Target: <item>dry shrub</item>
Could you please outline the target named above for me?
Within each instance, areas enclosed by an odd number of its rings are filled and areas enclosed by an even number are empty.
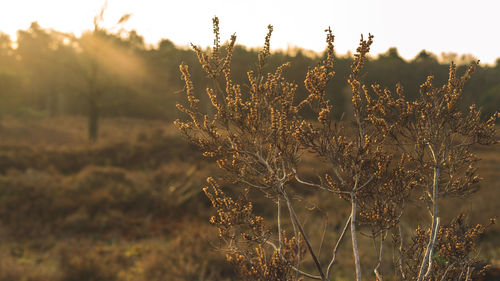
[[[181,64],[179,68],[185,84],[186,102],[176,106],[187,117],[174,122],[188,140],[202,149],[204,156],[213,160],[225,174],[219,181],[209,176],[204,190],[217,212],[209,221],[217,227],[229,259],[240,268],[243,278],[251,280],[297,280],[302,277],[326,281],[336,266],[338,250],[349,229],[356,280],[361,281],[363,272],[371,269],[377,280],[384,279],[383,265],[387,234],[397,232],[401,245],[394,252],[394,273],[402,279],[424,281],[450,277],[470,281],[475,244],[483,227],[471,227],[456,220],[449,225],[442,222],[440,208],[444,197],[468,197],[477,191],[480,179],[476,165],[479,160],[472,151],[473,145],[492,145],[496,143],[495,130],[496,113],[487,120],[481,120],[481,111],[473,105],[464,113],[459,105],[464,85],[475,71],[478,62],[472,64],[461,77],[457,75],[457,66],[451,63],[448,80],[442,85],[435,86],[434,76],[429,76],[420,87],[419,96],[413,100],[408,99],[401,84],[396,84],[394,92],[378,84],[364,85],[362,72],[374,37],[361,38],[347,79],[352,95],[351,123],[333,118],[334,107],[328,97],[327,85],[334,77],[334,37],[330,28],[326,29],[326,59],[308,70],[304,82],[308,97],[296,100],[298,85],[287,80],[284,74],[291,64],[286,63],[276,68],[275,72],[265,73],[264,67],[270,54],[270,38],[273,28],[269,26],[263,49],[259,54],[256,69],[248,71],[248,85],[240,85],[232,79],[231,63],[236,36],[232,36],[226,46],[220,46],[219,21],[216,16],[213,20],[214,46],[208,51],[192,45],[201,66],[211,81],[205,91],[211,103],[201,106],[187,65]],[[322,248],[316,249],[296,210],[296,185],[302,185],[320,193],[340,198],[348,203],[350,212],[334,246],[329,250],[331,257],[329,263],[322,263],[319,254]],[[401,218],[406,212],[406,203],[419,199],[419,214],[429,212],[428,225],[418,229],[414,244],[405,251],[401,237],[408,235],[401,231]],[[298,171],[305,151],[310,152],[329,169],[315,181],[306,181]],[[248,190],[258,191],[276,211],[271,226],[265,224],[262,216],[256,214]],[[377,262],[373,267],[361,266],[360,233],[373,240]],[[226,190],[229,184],[238,186],[241,195],[236,201]],[[301,267],[304,248],[313,263],[313,268]],[[444,260],[452,260],[444,270],[435,261],[436,254],[442,254]],[[452,249],[460,248],[460,254],[451,250],[441,253],[443,243],[451,244]],[[304,108],[308,108],[317,118],[312,120],[304,115]],[[304,241],[304,246],[286,241]],[[413,262],[406,267],[403,260]],[[285,230],[294,236],[284,236]],[[454,237],[444,237],[443,231]],[[284,218],[292,224],[284,224]]]
[[[2,223],[4,230],[8,233],[21,236],[36,236],[46,234],[48,228],[59,215],[58,210],[53,207],[54,199],[60,197],[62,191],[56,183],[61,179],[59,175],[48,172],[43,172],[30,169],[25,172],[11,171],[5,176],[0,176],[0,222]]]
[[[208,226],[199,227],[197,223],[190,222],[183,225],[183,229],[178,233],[174,233],[168,237],[124,243],[122,239],[114,243],[93,242],[82,240],[71,240],[65,243],[63,247],[58,250],[59,260],[56,270],[58,278],[52,280],[63,281],[98,281],[102,280],[139,281],[149,281],[170,280],[174,281],[189,280],[210,280],[217,281],[230,280],[234,273],[232,267],[226,263],[224,258],[210,242],[216,236]]]
[[[181,161],[199,159],[196,148],[193,146],[184,142],[177,136],[173,136],[165,135],[161,133],[154,133],[149,137],[138,141],[134,141],[111,143],[105,143],[93,146],[59,147],[30,146],[19,144],[7,145],[0,145],[0,171],[6,171],[14,169],[24,171],[29,169],[42,170],[52,169],[65,174],[75,173],[89,165],[108,166],[116,166],[129,169],[154,169],[162,165],[174,161]]]
[[[60,261],[59,270],[60,276],[58,281],[109,281],[118,280],[119,267],[116,260],[119,259],[119,253],[116,251],[108,248],[95,245],[82,245],[80,246],[72,246],[63,248],[60,253]]]
[[[212,243],[215,237],[213,229],[206,226],[202,226],[188,222],[183,231],[168,242],[167,246],[158,251],[153,252],[144,259],[144,273],[143,280],[153,281],[168,280],[176,281],[187,280],[210,280],[217,281],[230,280],[234,273],[233,269],[225,260],[223,256]]]
[[[209,173],[211,168],[198,165],[178,164],[168,164],[154,170],[134,171],[113,167],[88,166],[76,174],[67,176],[53,171],[36,170],[30,169],[25,172],[13,170],[6,175],[0,175],[0,221],[6,233],[14,237],[38,237],[50,234],[61,236],[84,235],[88,234],[101,235],[120,234],[131,238],[161,234],[169,231],[174,223],[186,216],[201,215],[208,204],[196,199],[203,197],[202,192],[198,187],[201,183],[201,178]],[[186,208],[193,210],[192,212],[180,212]]]
[[[49,269],[45,268],[38,264],[34,261],[21,257],[14,257],[6,253],[0,253],[0,281],[50,281],[55,280],[57,274]]]

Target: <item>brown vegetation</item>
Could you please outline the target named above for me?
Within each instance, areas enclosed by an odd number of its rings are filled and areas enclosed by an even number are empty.
[[[373,248],[373,234],[384,234],[385,253],[399,242],[398,228],[387,231],[388,227],[398,222],[406,251],[401,251],[404,270],[410,272],[417,268],[409,259],[428,243],[428,215],[422,212],[427,200],[417,200],[424,190],[420,187],[393,199],[400,200],[407,196],[404,209],[385,196],[370,197],[387,175],[400,173],[412,177],[411,170],[398,170],[400,153],[394,154],[394,141],[376,151],[380,139],[372,137],[365,153],[359,149],[359,143],[352,136],[358,131],[351,104],[350,86],[344,79],[334,79],[326,84],[326,96],[321,99],[321,86],[332,76],[329,52],[304,57],[302,50],[290,53],[264,51],[260,53],[260,63],[248,80],[247,69],[259,56],[257,52],[234,44],[232,63],[226,62],[227,45],[219,45],[214,55],[204,56],[200,47],[196,51],[220,86],[209,95],[202,95],[207,75],[195,64],[197,53],[164,40],[159,46],[147,50],[140,35],[132,31],[120,35],[101,29],[99,34],[85,33],[80,39],[34,24],[28,30],[19,32],[16,50],[7,35],[0,34],[0,196],[0,280],[64,281],[115,280],[240,280],[234,275],[237,270],[250,279],[276,279],[296,276],[296,261],[301,257],[300,270],[313,273],[318,268],[310,254],[311,248],[324,271],[331,262],[335,243],[349,227],[351,209],[350,185],[341,185],[328,165],[337,160],[329,153],[320,159],[313,152],[318,149],[316,140],[327,140],[328,133],[345,132],[346,141],[337,138],[336,151],[349,152],[368,160],[374,149],[380,157],[389,152],[393,158],[384,160],[390,165],[376,169],[371,183],[357,193],[357,215],[359,260],[365,279],[373,276],[373,267],[389,281],[393,271],[391,254],[384,255],[379,267],[379,252]],[[477,165],[482,187],[469,197],[440,198],[441,227],[437,233],[432,277],[442,274],[452,279],[461,273],[455,265],[471,265],[478,274],[487,263],[492,266],[483,280],[497,280],[500,250],[500,226],[493,225],[486,229],[475,226],[498,214],[500,200],[498,190],[500,156],[499,146],[490,147],[474,146],[471,150],[482,159]],[[182,114],[175,112],[173,103],[182,96],[175,93],[186,83],[179,78],[178,65],[182,60],[188,64],[194,90],[191,98],[210,121],[217,110],[210,105],[210,95],[220,105],[229,102],[225,116],[232,130],[241,126],[255,131],[234,136],[217,128],[224,142],[229,135],[234,149],[218,163],[202,158],[198,149],[181,138],[169,121]],[[401,80],[412,100],[418,96],[418,78],[434,72],[436,84],[447,81],[448,68],[424,52],[410,62],[402,61],[395,49],[364,62],[368,73],[360,72],[366,85],[378,80],[387,86]],[[100,46],[107,49],[93,57],[100,67],[99,85],[104,92],[99,101],[101,117],[97,142],[89,144],[86,133],[87,121],[80,117],[86,110],[85,96],[91,72],[92,49],[85,53],[74,44],[67,44],[69,40],[86,41],[93,48]],[[482,65],[465,86],[465,105],[478,100],[491,112],[495,110],[499,68]],[[352,280],[355,271],[352,247],[345,242],[350,236],[346,233],[330,271],[332,280]],[[221,227],[223,237],[230,240],[237,234],[241,252],[227,251],[226,244],[217,241],[217,229],[207,223],[212,209],[201,188],[208,175],[215,179],[206,191],[223,213],[212,222]],[[252,140],[263,132],[269,133],[262,151],[274,175],[258,160],[236,150],[253,145]],[[337,78],[348,77],[353,58],[336,56],[334,61]],[[279,189],[267,188],[274,185],[276,175],[286,181],[284,189],[296,215],[295,219],[286,216],[288,205]],[[345,112],[344,122],[332,121],[332,130],[317,139],[315,129],[322,130],[328,112],[337,119]],[[234,180],[243,179],[266,188],[251,188],[240,194],[242,186]],[[258,89],[252,102],[246,94],[252,87]],[[329,188],[341,197],[327,191],[318,192],[317,186]],[[361,165],[373,168],[381,159]],[[292,124],[299,124],[291,134],[286,134]],[[311,66],[307,84],[301,83]],[[379,119],[381,112],[375,110],[369,113]],[[228,65],[231,87],[226,87]],[[378,216],[380,210],[386,207],[391,211]],[[284,150],[281,154],[268,153],[273,149]],[[350,171],[346,161],[342,177]],[[307,246],[301,231],[306,234],[311,247]],[[301,142],[298,154],[292,144]],[[279,254],[268,242],[281,247]],[[298,100],[309,100],[298,109]],[[285,61],[290,65],[273,71]],[[331,110],[326,99],[334,97]],[[281,220],[276,222],[278,202]],[[223,175],[217,164],[230,172]],[[255,112],[246,102],[259,106]],[[235,223],[242,231],[232,233]],[[218,94],[231,93],[227,100]],[[470,214],[455,219],[462,211]],[[459,66],[457,72],[465,72],[465,66]],[[303,229],[293,230],[299,221]],[[146,120],[116,116],[142,117]],[[233,263],[226,263],[226,253]],[[308,144],[311,151],[302,150]],[[387,182],[388,189],[395,185]]]
[[[446,226],[442,221],[440,205],[445,198],[456,196],[466,197],[476,192],[479,179],[476,166],[478,159],[471,151],[473,144],[490,145],[495,143],[495,122],[498,112],[486,121],[481,121],[479,109],[472,105],[468,113],[463,113],[458,104],[465,83],[476,69],[473,63],[460,78],[453,63],[449,68],[449,78],[443,86],[435,87],[431,75],[420,87],[420,95],[412,102],[405,96],[401,85],[397,83],[395,93],[377,84],[371,84],[371,91],[360,79],[373,36],[361,40],[348,79],[352,94],[352,116],[349,123],[332,119],[331,112],[334,107],[326,97],[327,84],[334,76],[333,34],[327,29],[327,58],[308,70],[304,83],[309,95],[305,98],[296,100],[295,95],[298,85],[285,79],[283,73],[290,66],[286,62],[273,73],[264,73],[264,65],[269,56],[271,25],[262,51],[259,55],[256,70],[248,70],[248,86],[244,87],[232,80],[231,61],[236,37],[232,36],[224,51],[219,42],[219,21],[214,17],[213,28],[215,36],[214,45],[209,54],[193,46],[202,67],[212,82],[206,91],[214,109],[205,111],[199,108],[200,99],[196,97],[188,66],[180,65],[187,98],[187,105],[178,105],[178,109],[189,117],[187,121],[176,120],[176,124],[188,139],[202,149],[203,155],[214,160],[226,174],[217,181],[244,188],[238,200],[233,200],[212,177],[207,179],[209,186],[203,189],[218,213],[209,221],[217,227],[229,260],[237,265],[243,278],[251,280],[296,280],[303,277],[328,281],[336,263],[339,247],[349,229],[356,280],[362,281],[361,253],[358,235],[361,229],[373,240],[378,257],[372,269],[377,281],[389,274],[383,268],[388,233],[394,233],[393,278],[408,280],[470,280],[473,273],[475,243],[484,230],[482,226],[469,226],[462,215]],[[350,213],[332,248],[330,263],[322,263],[319,257],[324,238],[316,249],[296,211],[293,196],[297,196],[296,185],[308,186],[318,192],[327,192],[348,202]],[[407,235],[401,229],[406,203],[419,198],[421,216],[430,213],[430,222],[418,227],[410,242],[402,242]],[[297,171],[304,151],[308,151],[327,167],[327,172],[319,177],[319,182],[305,181]],[[249,190],[259,191],[276,210],[271,227],[265,224],[263,217],[255,214]],[[317,121],[311,121],[301,115],[306,107],[317,115]],[[303,252],[307,252],[310,264],[302,267],[305,256]],[[289,216],[281,214],[285,208]]]
[[[225,253],[217,250],[221,245],[217,241],[217,230],[207,224],[210,212],[210,203],[203,194],[204,177],[218,175],[217,165],[198,156],[199,152],[194,146],[186,144],[169,125],[161,121],[149,121],[129,119],[104,119],[102,124],[105,129],[99,143],[89,146],[85,135],[85,121],[82,117],[33,121],[4,120],[0,135],[0,150],[4,156],[13,146],[16,150],[31,151],[34,155],[24,154],[26,165],[3,170],[0,179],[0,233],[1,237],[0,252],[1,280],[21,280],[25,278],[36,281],[60,280],[62,275],[77,281],[77,272],[84,272],[87,268],[111,279],[124,280],[235,280],[233,266],[225,261]],[[496,146],[491,149],[474,148],[479,156],[483,188],[466,201],[461,198],[451,198],[442,205],[443,220],[451,220],[455,210],[462,212],[472,211],[468,218],[469,222],[484,222],[485,218],[494,216],[500,207],[497,193],[493,188],[498,180],[497,168],[500,160],[500,147]],[[327,237],[335,237],[344,225],[346,203],[334,197],[327,197],[304,186],[294,185],[295,191],[293,198],[303,203],[296,206],[299,218],[307,220],[304,226],[315,248],[319,247],[324,227],[324,215],[328,212]],[[133,148],[139,144],[154,147],[161,142],[167,143],[167,147],[157,146],[157,155],[169,155],[167,160],[156,158],[154,153],[149,154],[158,165],[142,165],[125,161],[103,161],[96,152],[93,163],[77,165],[68,162],[68,166],[81,167],[61,172],[51,162],[53,158],[44,156],[44,151],[51,155],[64,152],[69,155],[74,152],[73,162],[106,146],[110,150],[119,150],[124,145]],[[486,261],[496,259],[500,253],[499,227],[495,224],[480,237],[480,257]],[[304,180],[313,181],[325,166],[306,153],[299,170]],[[264,217],[265,221],[272,222],[275,206],[268,205],[268,200],[250,192],[254,210]],[[339,259],[333,276],[338,279],[351,279],[351,266],[348,259]],[[377,258],[371,254],[372,242],[361,235],[360,240],[361,260],[369,263]],[[409,206],[404,222],[424,222],[423,218]],[[323,264],[329,262],[328,253],[324,251],[318,255]],[[237,187],[224,186],[225,192],[231,195],[238,191]],[[351,255],[349,246],[339,249],[339,255]],[[72,253],[79,253],[79,259],[62,260]],[[403,224],[403,231],[413,232],[413,224]],[[390,264],[390,256],[382,266]],[[110,154],[102,154],[101,158],[107,158]],[[312,212],[306,208],[315,208]]]

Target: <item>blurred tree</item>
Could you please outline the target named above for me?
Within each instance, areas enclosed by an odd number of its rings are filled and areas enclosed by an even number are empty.
[[[483,94],[480,101],[479,99],[479,105],[482,107],[483,111],[482,110],[483,115],[490,114],[490,115],[496,111],[498,111],[500,103],[500,82],[499,84],[491,88]]]
[[[56,31],[43,29],[37,22],[33,22],[27,31],[18,30],[18,46],[16,53],[20,59],[20,63],[24,74],[29,82],[29,101],[24,101],[36,109],[47,112],[51,117],[59,114],[61,110],[61,105],[60,101],[62,93],[62,89],[65,82],[64,78],[65,68],[65,54],[69,47],[64,44],[65,35]]]
[[[77,41],[79,50],[78,69],[83,79],[83,83],[81,92],[86,101],[87,106],[88,128],[88,137],[91,142],[96,141],[98,137],[99,125],[99,119],[101,115],[103,97],[105,92],[109,92],[116,91],[129,93],[134,90],[132,85],[136,78],[142,77],[143,69],[141,68],[142,64],[135,56],[134,50],[144,50],[144,45],[143,38],[138,35],[135,31],[128,33],[128,37],[124,39],[120,36],[121,30],[116,33],[112,33],[101,26],[104,16],[106,5],[101,10],[100,14],[94,17],[94,29],[83,34]],[[127,21],[130,15],[123,15],[117,23],[117,27]],[[129,88],[123,85],[124,80],[130,80]]]
[[[7,113],[11,113],[22,104],[20,98],[23,84],[22,72],[19,68],[19,66],[15,58],[14,50],[12,47],[13,42],[7,34],[0,33],[0,97],[2,101],[0,104],[0,115],[3,115]]]
[[[495,62],[495,68],[496,70],[500,70],[500,58],[497,58]]]
[[[185,46],[176,46],[171,40],[163,39],[158,45],[146,47],[143,37],[135,31],[126,31],[121,26],[131,15],[122,16],[113,27],[102,27],[103,12],[94,19],[94,28],[78,37],[43,28],[35,22],[26,30],[19,30],[18,42],[12,42],[8,35],[0,34],[0,96],[3,102],[0,108],[0,114],[10,114],[35,117],[65,115],[87,115],[89,139],[96,140],[98,133],[99,116],[122,116],[171,120],[180,117],[176,111],[163,109],[173,107],[179,98],[177,94],[184,86],[177,66],[183,62],[190,65],[191,79],[196,86],[205,84],[210,81],[198,64],[196,54]],[[453,53],[441,54],[440,58],[424,50],[409,62],[403,59],[396,48],[390,48],[384,53],[368,59],[365,66],[366,72],[360,75],[360,79],[367,84],[380,83],[392,88],[399,81],[404,87],[410,100],[419,96],[418,88],[423,82],[422,77],[433,74],[437,83],[443,83],[448,77],[448,63],[453,61],[459,65],[458,72],[464,71],[463,64],[475,59],[470,55],[461,56]],[[495,87],[500,84],[500,58],[494,66],[478,66],[478,71],[464,87],[464,104],[476,103],[484,107],[484,111],[489,114],[499,106]],[[296,97],[301,98],[307,96],[303,78],[308,68],[314,67],[327,53],[317,54],[297,48],[292,48],[286,51],[275,51],[269,55],[268,69],[272,69],[287,61],[292,64],[284,76],[297,84]],[[326,95],[336,103],[332,113],[336,119],[351,110],[350,86],[346,84],[353,59],[352,54],[335,57],[335,78],[327,87]],[[252,62],[257,60],[257,50],[235,44],[231,67],[233,80],[244,88],[249,86],[246,66],[258,67]],[[195,88],[194,92],[200,99],[200,107],[206,110],[210,107],[204,88]],[[305,116],[313,117],[310,113],[304,112]]]
[[[1,60],[3,66],[8,66],[7,64],[11,62],[12,60],[13,49],[12,48],[12,42],[9,35],[2,33],[0,33],[0,62]]]
[[[391,47],[386,52],[379,55],[377,59],[369,59],[366,66],[366,73],[364,76],[366,81],[370,83],[378,83],[383,81],[386,85],[395,85],[399,82],[404,83],[409,77],[407,76],[408,72],[406,68],[408,67],[407,63],[404,60],[399,54],[397,48]]]

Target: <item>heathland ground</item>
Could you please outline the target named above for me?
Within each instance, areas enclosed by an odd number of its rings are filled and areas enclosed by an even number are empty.
[[[205,185],[205,178],[220,173],[215,165],[203,158],[197,148],[188,144],[170,122],[122,118],[107,118],[102,120],[99,141],[89,145],[86,133],[86,119],[81,116],[22,121],[4,117],[0,127],[0,280],[65,281],[104,280],[233,280],[234,272],[218,248],[217,231],[209,225],[208,220],[213,211],[201,188]],[[472,223],[487,223],[489,218],[497,216],[500,209],[500,172],[500,146],[475,149],[480,158],[479,169],[482,178],[481,189],[469,199],[453,198],[442,204],[443,217],[454,215],[459,211],[469,213],[468,219]],[[301,200],[305,209],[314,209],[313,213],[307,212],[300,213],[312,236],[312,240],[317,244],[321,239],[322,229],[316,232],[311,228],[325,223],[324,217],[328,214],[328,235],[334,235],[348,214],[325,208],[345,203],[338,199],[302,189],[293,200]],[[481,239],[478,255],[486,261],[500,267],[500,227],[494,224]],[[322,169],[321,163],[310,162],[302,172],[312,180]],[[337,274],[337,280],[350,280],[353,271],[350,264],[340,262],[341,269]],[[368,250],[360,252],[363,260],[374,260],[371,240],[361,238],[361,244]],[[256,201],[255,211],[264,216],[272,213],[267,204],[260,204]],[[427,218],[413,217],[410,211],[407,220],[408,232],[419,221],[423,222]],[[348,247],[340,250],[349,255]],[[328,259],[325,252],[320,258]]]

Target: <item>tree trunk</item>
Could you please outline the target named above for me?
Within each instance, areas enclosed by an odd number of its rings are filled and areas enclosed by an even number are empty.
[[[89,99],[88,118],[88,137],[90,142],[94,142],[97,141],[98,135],[98,128],[99,110],[96,99],[91,98]]]

